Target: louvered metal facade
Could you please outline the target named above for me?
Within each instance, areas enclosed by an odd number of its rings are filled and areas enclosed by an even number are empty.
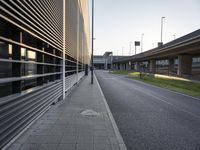
[[[51,104],[56,102],[62,98],[63,92],[67,92],[72,87],[84,76],[85,65],[89,63],[89,37],[88,0],[0,0],[0,149],[4,146],[14,137],[18,134],[29,124],[39,116],[43,112],[49,108]]]

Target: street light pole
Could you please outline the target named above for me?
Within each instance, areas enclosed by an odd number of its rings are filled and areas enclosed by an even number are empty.
[[[144,33],[142,33],[141,36],[141,52],[143,52],[143,39]]]
[[[132,46],[132,42],[130,42],[130,47],[129,54],[131,57]]]
[[[93,58],[94,44],[94,0],[92,0],[92,46],[91,44],[92,48],[91,59],[91,84],[93,84],[93,79],[94,69]]]
[[[165,18],[166,17],[161,17],[161,44],[162,42],[163,30],[163,21]]]
[[[136,48],[137,46],[135,44],[135,56],[136,54]]]

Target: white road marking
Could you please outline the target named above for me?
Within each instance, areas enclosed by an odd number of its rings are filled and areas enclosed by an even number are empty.
[[[153,93],[151,92],[147,92],[149,93],[142,91],[144,90],[139,90],[139,88],[142,89],[139,87],[137,88],[132,86],[130,87],[137,91],[143,93],[156,99],[166,104],[170,105],[174,107],[180,111],[184,112],[191,115],[192,116],[197,118],[200,119],[200,116],[193,113],[184,109],[177,106],[171,103],[156,96],[150,93]],[[119,82],[120,81],[122,80],[117,80],[117,78],[112,78]],[[166,99],[170,99],[164,96],[160,96]],[[123,82],[122,82],[123,84],[125,83]]]

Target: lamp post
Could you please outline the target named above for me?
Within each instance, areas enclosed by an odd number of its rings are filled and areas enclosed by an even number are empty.
[[[94,0],[92,0],[92,46],[91,44],[92,48],[91,59],[91,84],[93,84],[93,80],[94,68],[93,58],[94,44]]]
[[[166,17],[161,17],[161,44],[162,42],[163,30],[163,21],[165,18]]]
[[[129,54],[131,57],[132,46],[132,42],[130,42],[130,47]]]
[[[143,39],[144,33],[142,33],[141,36],[141,52],[143,52]]]

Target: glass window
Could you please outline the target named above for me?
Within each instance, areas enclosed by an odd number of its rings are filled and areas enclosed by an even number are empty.
[[[35,79],[31,79],[29,80],[23,80],[22,83],[22,90],[26,90],[34,87],[37,86],[37,80]]]
[[[9,44],[8,47],[8,52],[11,58],[12,52],[12,50],[13,48],[11,44]]]
[[[5,43],[0,41],[0,58],[8,59],[9,57],[8,48],[8,44]]]
[[[29,50],[27,56],[28,59],[31,60],[36,60],[36,52],[32,51]]]
[[[0,62],[0,78],[7,78],[12,76],[12,63],[8,62]]]
[[[26,48],[21,48],[21,55],[22,59],[26,59]]]
[[[12,84],[10,83],[6,83],[4,84],[0,84],[0,92],[1,90],[0,94],[0,98],[6,96],[10,95],[11,93],[12,95]]]

